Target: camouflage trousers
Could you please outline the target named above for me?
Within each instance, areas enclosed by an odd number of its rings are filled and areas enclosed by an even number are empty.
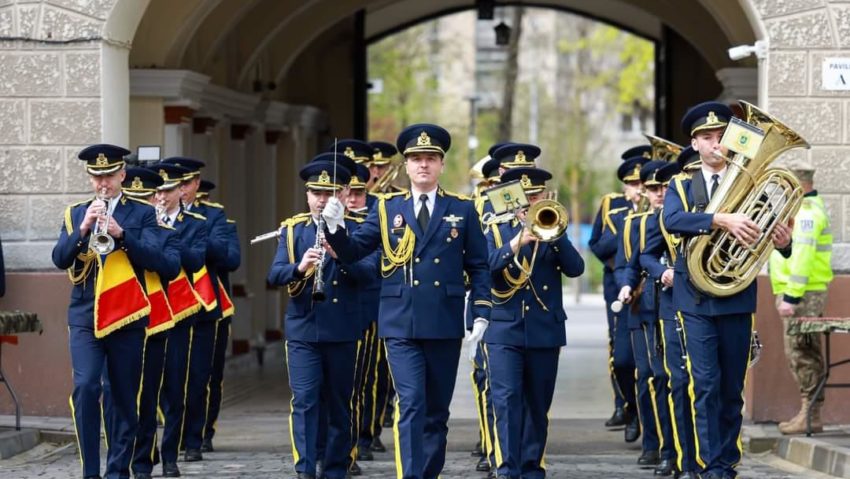
[[[795,317],[783,317],[784,331],[784,350],[791,371],[800,388],[801,396],[819,402],[823,402],[823,395],[816,399],[812,397],[824,372],[821,337],[820,333],[789,334],[792,322],[797,317],[817,317],[822,315],[826,303],[827,293],[823,292],[809,292],[804,295],[801,301],[795,308]],[[781,294],[776,300],[777,307],[782,300]]]

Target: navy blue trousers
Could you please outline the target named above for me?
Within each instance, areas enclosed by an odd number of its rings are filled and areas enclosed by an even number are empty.
[[[166,347],[163,380],[160,392],[160,405],[164,418],[164,427],[160,452],[163,462],[177,462],[184,424],[184,419],[191,341],[193,332],[194,316],[181,321],[170,330]]]
[[[650,362],[648,346],[645,334],[645,328],[631,329],[632,345],[636,371],[637,407],[642,428],[642,451],[659,451],[660,445],[654,403],[654,391],[651,391],[651,382],[653,374]]]
[[[630,331],[628,324],[629,307],[627,304],[621,312],[614,316],[614,336],[612,352],[612,368],[619,395],[623,400],[623,406],[626,411],[627,417],[632,417],[637,414],[636,395],[635,362]]]
[[[136,441],[132,467],[133,473],[152,473],[156,451],[157,413],[160,389],[163,379],[163,374],[165,362],[165,353],[167,345],[168,330],[148,337],[145,346],[144,363],[141,394],[139,398],[139,429],[136,436]]]
[[[420,339],[385,338],[388,361],[396,393],[394,433],[396,441],[396,465],[401,471],[400,479],[433,479],[438,477],[444,467],[450,404],[454,389],[461,350],[461,339],[430,340]]]
[[[208,386],[210,382],[218,321],[196,321],[193,329],[186,398],[185,415],[183,433],[183,439],[186,449],[201,449],[208,408],[209,394]]]
[[[633,340],[637,343],[643,341],[642,345],[635,347],[636,362],[637,364],[638,347],[646,352],[646,361],[640,360],[641,365],[637,367],[639,380],[643,374],[647,374],[646,383],[638,387],[639,394],[648,394],[650,401],[647,405],[645,397],[638,400],[641,410],[642,421],[645,414],[644,410],[648,407],[646,414],[652,414],[654,421],[647,420],[644,424],[644,442],[649,435],[654,437],[662,459],[673,459],[676,454],[669,404],[670,393],[669,386],[669,378],[664,365],[664,346],[658,321],[648,321],[643,323],[639,334],[633,333]],[[644,370],[648,364],[649,371]]]
[[[548,436],[548,414],[555,388],[560,348],[534,348],[488,343],[486,347],[490,385],[495,416],[494,448],[498,474],[513,478],[536,479],[545,477],[545,470],[542,463]]]
[[[353,341],[332,343],[328,342],[319,343],[299,341],[286,341],[286,352],[290,386],[292,393],[290,419],[290,429],[295,467],[296,472],[315,475],[317,459],[323,461],[325,478],[341,479],[346,477],[350,461],[351,443],[351,424],[350,403],[353,389],[357,343]],[[327,429],[323,457],[318,456],[317,448],[320,432],[320,418],[323,414],[327,419]]]
[[[386,401],[380,405],[378,399],[378,365],[379,357],[384,357],[384,352],[377,335],[377,322],[372,322],[366,332],[364,338],[365,345],[364,352],[365,358],[363,370],[362,399],[361,405],[358,444],[359,449],[369,448],[375,436],[376,424],[379,416],[384,408]]]
[[[218,321],[209,386],[209,397],[206,421],[204,431],[204,440],[211,442],[215,434],[215,427],[219,414],[221,405],[223,386],[223,379],[226,353],[231,334],[231,328],[232,318],[230,317]]]
[[[688,391],[690,381],[687,369],[685,351],[682,340],[682,333],[679,320],[665,320],[661,321],[664,344],[664,351],[665,369],[669,377],[669,398],[668,402],[672,417],[671,424],[676,454],[677,469],[684,472],[693,472],[697,470],[695,458],[691,400]]]
[[[487,456],[488,462],[491,468],[495,468],[496,464],[494,442],[494,427],[495,413],[492,400],[492,392],[489,381],[489,367],[483,343],[479,343],[475,358],[471,375],[475,394],[479,418],[479,432],[482,450]]]
[[[619,289],[617,287],[613,272],[609,272],[607,269],[603,271],[603,293],[605,304],[605,309],[608,328],[609,360],[609,374],[614,395],[615,406],[621,408],[625,407],[625,399],[620,389],[614,367],[614,358],[616,323],[616,314],[610,309],[611,305],[617,298]]]
[[[108,446],[105,478],[129,478],[134,444],[138,427],[137,400],[142,374],[143,352],[145,341],[145,328],[137,327],[120,329],[101,339],[96,339],[93,329],[74,326],[69,326],[69,346],[72,366],[73,388],[71,399],[72,412],[82,464],[83,476],[100,475],[100,439],[102,415],[111,417],[107,429]],[[103,399],[105,406],[102,411],[101,398],[104,378],[108,381],[110,392]]]
[[[749,354],[753,315],[748,313],[713,316],[700,315],[682,312],[682,316],[692,384],[694,394],[692,398],[695,415],[696,442],[695,447],[697,461],[702,474],[709,473],[736,477],[735,467],[740,461],[742,453],[739,443],[742,422],[743,392]]]

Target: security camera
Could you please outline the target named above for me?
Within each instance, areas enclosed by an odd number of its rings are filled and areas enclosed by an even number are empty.
[[[731,60],[738,61],[746,58],[751,55],[755,54],[758,59],[765,59],[767,52],[767,45],[766,41],[760,40],[753,45],[740,45],[728,49],[728,55]]]

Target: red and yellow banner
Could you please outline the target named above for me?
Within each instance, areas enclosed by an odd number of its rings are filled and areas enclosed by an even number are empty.
[[[176,278],[169,282],[167,290],[168,299],[173,313],[175,323],[180,321],[199,311],[202,306],[198,294],[193,288],[184,270],[181,268],[180,272]]]
[[[95,257],[99,264],[99,273],[97,277],[95,290],[94,325],[95,334],[96,338],[102,338],[128,324],[144,317],[150,313],[151,306],[142,286],[136,277],[128,257],[124,251],[116,250],[106,256],[102,264],[100,256]]]
[[[213,284],[209,273],[205,265],[202,268],[193,274],[194,290],[198,293],[198,298],[206,311],[212,311],[217,305],[217,301]]]
[[[148,325],[146,331],[147,335],[150,336],[169,329],[175,325],[173,314],[167,297],[158,274],[150,271],[145,271],[145,280],[148,297],[151,307]]]
[[[232,301],[222,283],[219,278],[218,282],[220,302],[221,302],[222,318],[223,319],[234,315],[235,311],[235,307]]]

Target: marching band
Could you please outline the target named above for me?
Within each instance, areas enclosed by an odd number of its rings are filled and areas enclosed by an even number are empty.
[[[289,429],[295,477],[341,479],[362,473],[361,466],[385,450],[381,429],[390,423],[398,479],[437,478],[445,463],[449,413],[464,337],[467,345],[481,433],[471,468],[495,478],[545,478],[545,454],[560,353],[567,342],[561,281],[584,274],[586,262],[567,234],[567,211],[546,189],[553,175],[534,163],[543,152],[535,145],[516,142],[496,143],[474,170],[478,184],[471,197],[446,191],[440,183],[452,141],[450,133],[436,124],[414,124],[403,129],[395,143],[339,140],[300,169],[309,210],[283,220],[277,230],[255,240],[279,239],[267,283],[285,288],[290,298],[283,317],[287,371],[291,392]],[[737,119],[727,104],[707,102],[692,106],[682,118],[682,132],[692,140],[686,148],[659,138],[624,152],[616,173],[624,191],[603,195],[588,246],[602,264],[614,412],[604,427],[623,427],[625,442],[642,441],[636,464],[663,478],[733,479],[742,456],[740,441],[744,380],[751,354],[756,292],[753,274],[774,250],[785,259],[791,255],[791,221],[803,198],[793,175],[764,169],[779,153],[804,143],[792,130],[753,106],[744,104],[745,118]],[[228,219],[223,206],[205,197],[216,186],[202,177],[203,161],[178,156],[143,166],[127,167],[127,149],[101,143],[80,151],[94,196],[66,208],[52,260],[73,282],[68,318],[74,388],[70,399],[84,478],[101,478],[100,443],[103,426],[108,450],[105,477],[149,478],[160,462],[163,477],[180,477],[179,451],[188,463],[211,453],[220,407],[225,355],[234,313],[228,275],[240,266],[241,251],[234,221]],[[395,185],[403,170],[410,181],[405,189]],[[157,419],[165,426],[158,444]]]

